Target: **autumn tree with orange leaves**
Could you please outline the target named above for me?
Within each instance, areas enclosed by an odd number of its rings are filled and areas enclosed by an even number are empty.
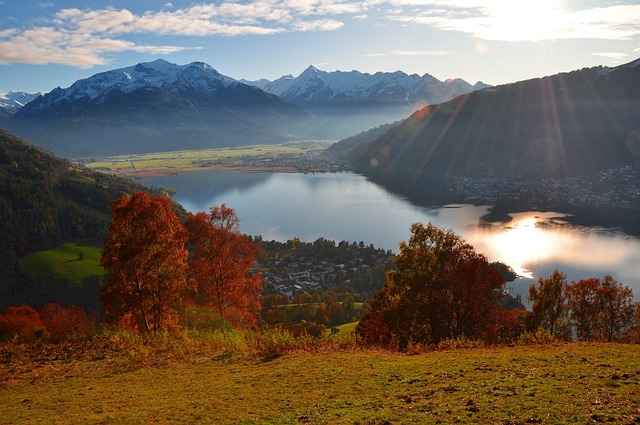
[[[580,341],[601,341],[608,342],[633,340],[632,334],[638,324],[634,317],[637,307],[634,303],[632,289],[619,283],[610,276],[606,276],[602,279],[596,278],[584,279],[567,285],[565,289],[567,296],[567,308],[570,313],[570,318],[575,330],[576,336]]]
[[[446,339],[463,336],[474,339],[493,338],[489,333],[495,326],[495,317],[504,289],[504,281],[496,269],[490,266],[485,257],[477,252],[455,233],[439,229],[431,224],[416,223],[411,226],[412,235],[409,241],[400,243],[400,251],[395,261],[398,269],[388,271],[384,287],[371,300],[369,309],[355,331],[364,341],[376,344],[391,345],[403,350],[410,344],[434,344]]]
[[[103,289],[101,293],[107,319],[143,333],[177,327],[179,312],[186,302],[187,290],[187,251],[185,247],[187,236],[185,229],[173,210],[173,202],[166,197],[139,192],[135,192],[130,196],[123,196],[112,202],[111,207],[114,220],[103,250],[101,264],[108,273],[108,283]]]
[[[76,305],[65,306],[52,302],[45,305],[41,308],[39,314],[50,338],[59,340],[64,339],[78,339],[85,338],[96,330],[98,321],[98,317],[96,312],[89,314],[81,307]]]
[[[225,320],[235,326],[256,327],[260,312],[259,296],[262,290],[260,274],[250,275],[250,269],[254,266],[259,247],[239,231],[239,220],[234,210],[224,205],[211,207],[209,213],[200,212],[187,218],[186,226],[188,230],[191,255],[189,262],[190,279],[197,292],[196,300],[198,304],[211,308]]]

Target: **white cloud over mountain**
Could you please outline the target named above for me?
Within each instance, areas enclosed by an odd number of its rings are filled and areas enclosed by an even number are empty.
[[[165,3],[160,9],[135,12],[126,8],[118,9],[110,7],[99,9],[67,8],[20,23],[6,18],[0,25],[15,24],[5,28],[0,27],[0,63],[62,64],[85,68],[106,64],[111,54],[129,51],[164,54],[199,48],[200,39],[207,37],[267,36],[292,32],[337,31],[354,22],[371,21],[373,25],[389,22],[428,27],[435,30],[465,33],[484,40],[515,41],[577,39],[627,40],[640,35],[640,6],[634,2],[581,9],[571,8],[561,0],[541,0],[534,2],[517,2],[510,0],[363,0],[357,1],[335,0],[251,0],[242,3],[230,1],[199,3],[178,7],[173,3]],[[430,55],[447,53],[435,50],[423,52],[395,50],[385,55]],[[169,43],[155,44],[139,41],[149,35],[165,38]],[[52,8],[48,7],[40,13],[50,13]]]

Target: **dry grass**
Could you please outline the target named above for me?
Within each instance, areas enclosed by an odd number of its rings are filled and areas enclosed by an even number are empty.
[[[6,344],[0,347],[0,423],[32,424],[53,423],[103,424],[116,423],[313,424],[393,424],[452,423],[513,424],[536,423],[640,423],[640,349],[634,345],[559,343],[541,345],[435,351],[406,355],[385,351],[356,348],[352,340],[298,340],[286,334],[231,333],[160,335],[147,341],[122,333],[99,337],[85,344]]]

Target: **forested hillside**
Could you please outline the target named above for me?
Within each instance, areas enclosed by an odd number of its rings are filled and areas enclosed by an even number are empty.
[[[426,107],[375,140],[360,144],[352,148],[348,156],[353,162],[368,168],[368,173],[380,180],[392,180],[409,173],[412,180],[427,174],[470,176],[474,177],[491,176],[508,178],[523,177],[553,178],[592,174],[601,170],[629,165],[640,160],[640,69],[636,62],[612,69],[597,67],[490,88],[459,97],[444,104]]]
[[[54,276],[36,278],[34,273],[22,271],[17,259],[28,254],[53,248],[64,242],[81,242],[86,245],[101,246],[108,232],[112,219],[109,207],[111,201],[124,194],[143,189],[142,185],[129,180],[78,168],[68,161],[57,157],[5,130],[0,129],[0,270],[0,307],[23,300],[28,292],[32,296],[55,291]],[[42,285],[40,289],[34,288],[31,284]],[[63,281],[60,285],[67,287]]]

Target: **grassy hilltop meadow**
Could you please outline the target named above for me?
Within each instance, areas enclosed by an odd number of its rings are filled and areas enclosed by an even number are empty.
[[[634,346],[615,344],[552,343],[540,345],[463,349],[443,349],[426,353],[400,354],[388,351],[356,348],[353,344],[338,339],[308,348],[287,348],[286,338],[258,341],[240,333],[210,334],[207,338],[184,335],[179,338],[159,335],[146,343],[131,337],[112,338],[108,343],[100,338],[86,344],[30,345],[5,345],[1,347],[0,380],[0,424],[31,424],[54,423],[79,424],[154,423],[252,424],[429,424],[446,423],[515,424],[640,423],[640,351]]]

